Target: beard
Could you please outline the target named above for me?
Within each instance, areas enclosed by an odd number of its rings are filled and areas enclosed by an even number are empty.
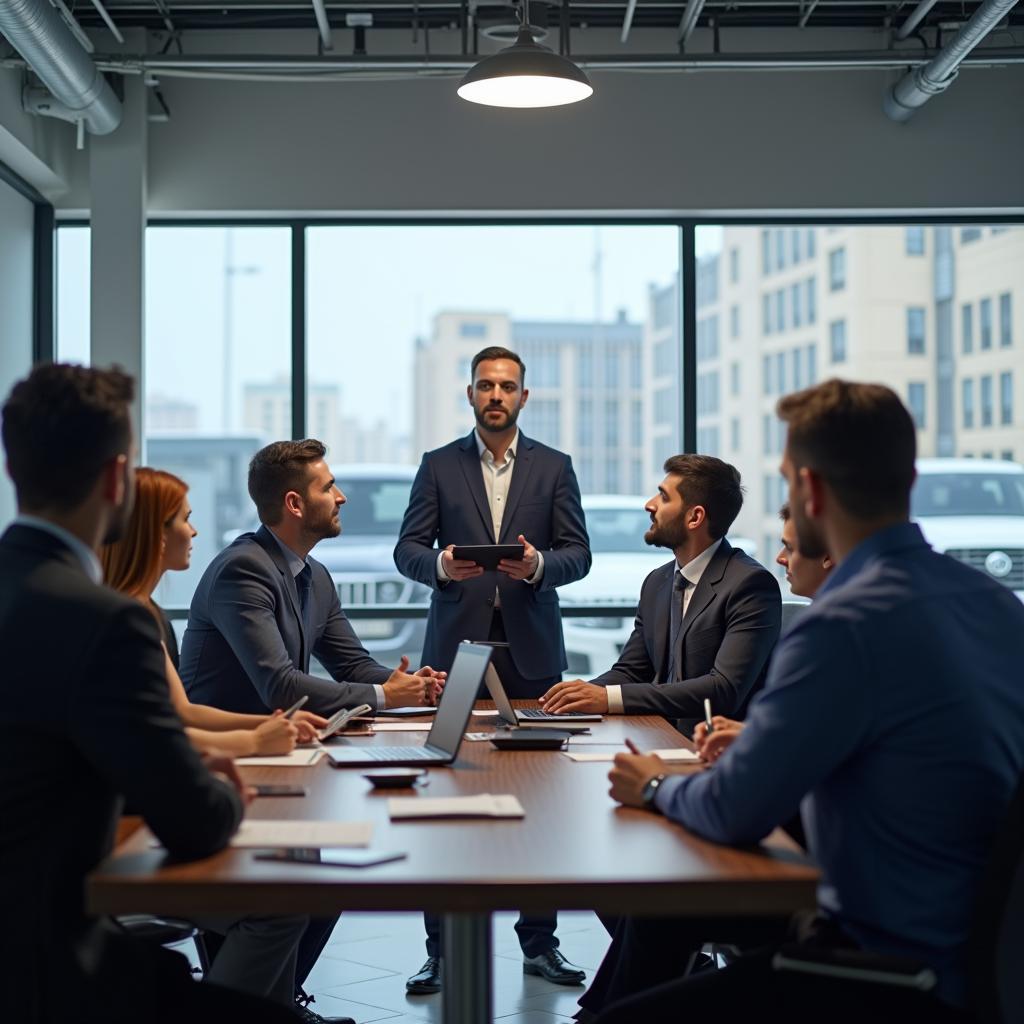
[[[477,425],[483,431],[499,433],[511,428],[516,424],[520,409],[515,407],[510,413],[502,406],[487,405],[482,410],[474,406],[474,413]],[[491,422],[486,419],[486,414],[491,411],[504,413],[504,420],[497,422]]]
[[[338,536],[341,532],[340,515],[334,510],[328,514],[309,519],[306,525],[307,536],[315,543],[320,540]]]
[[[653,523],[644,536],[645,543],[651,546],[658,546],[674,550],[684,544],[687,538],[687,530],[685,524],[687,508],[674,519],[668,523],[660,525]]]
[[[828,553],[821,528],[807,517],[798,503],[792,503],[791,512],[797,536],[797,546],[802,557],[809,559],[823,559]]]

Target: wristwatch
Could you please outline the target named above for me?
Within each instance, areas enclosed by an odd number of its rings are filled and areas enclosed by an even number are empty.
[[[654,802],[657,791],[668,775],[664,774],[659,774],[650,779],[644,786],[641,792],[643,807],[650,810],[658,810]]]

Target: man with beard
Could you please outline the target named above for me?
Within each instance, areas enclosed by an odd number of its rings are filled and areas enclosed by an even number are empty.
[[[917,428],[896,394],[885,386],[832,380],[781,399],[777,411],[789,428],[782,463],[800,554],[811,559],[830,554],[836,564],[813,603],[780,642],[765,689],[753,703],[744,730],[708,773],[672,777],[658,758],[620,754],[611,773],[612,797],[625,805],[649,808],[715,842],[742,845],[757,842],[801,806],[811,853],[821,869],[817,916],[801,923],[803,947],[786,955],[803,970],[776,970],[772,963],[779,942],[741,957],[726,969],[668,985],[610,1008],[600,1022],[678,1021],[681,1006],[692,1016],[741,1021],[771,1005],[775,1014],[796,1024],[821,1020],[967,1022],[969,939],[975,902],[989,867],[988,860],[1024,770],[1024,691],[1019,684],[1024,655],[1024,610],[1010,588],[930,548],[909,517]],[[924,988],[872,984],[869,979],[816,974],[831,957],[846,966],[874,967],[869,953],[900,958]]]
[[[432,588],[423,657],[435,665],[450,666],[459,642],[465,639],[498,642],[492,661],[510,697],[536,698],[549,689],[567,666],[556,588],[586,576],[592,561],[579,492],[570,457],[521,435],[516,422],[528,399],[523,361],[508,349],[493,347],[478,352],[471,363],[472,380],[466,392],[478,426],[470,435],[424,455],[412,489],[394,558],[402,574]],[[521,917],[516,927],[524,957],[524,973],[539,975],[556,984],[580,985],[585,972],[570,967],[557,948],[554,915]],[[427,963],[406,985],[411,994],[427,994],[442,988],[438,919],[427,915]],[[502,560],[494,572],[454,555],[454,546],[518,543],[523,545],[523,558]]]
[[[724,539],[743,502],[739,475],[735,468],[710,455],[674,455],[664,463],[665,478],[645,508],[652,520],[644,541],[673,550],[674,560],[649,574],[642,587],[634,630],[613,667],[589,683],[578,680],[555,684],[541,699],[546,710],[556,713],[571,711],[635,714],[654,713],[679,720],[677,726],[689,736],[708,698],[715,713],[740,718],[752,693],[761,685],[781,627],[781,595],[775,578],[757,562]]]
[[[14,387],[3,408],[3,440],[9,473],[16,488],[19,514],[0,539],[0,643],[5,664],[0,683],[0,813],[5,827],[0,849],[0,914],[5,924],[0,941],[0,1020],[27,1022],[167,1022],[183,1020],[295,1021],[291,1009],[233,992],[214,983],[194,984],[185,958],[124,934],[112,921],[85,913],[85,876],[111,851],[118,818],[126,801],[142,817],[173,859],[208,857],[225,846],[241,820],[246,793],[228,758],[199,759],[171,705],[156,622],[140,603],[103,586],[97,551],[103,543],[118,539],[130,515],[134,492],[133,445],[129,411],[135,383],[122,372],[52,364],[40,366]],[[305,917],[268,923],[259,991],[278,996],[277,980],[288,972]]]

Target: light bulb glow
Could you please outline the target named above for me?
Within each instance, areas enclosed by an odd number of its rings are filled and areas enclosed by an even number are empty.
[[[540,75],[505,75],[495,78],[487,78],[462,84],[457,91],[459,96],[467,101],[490,106],[516,108],[538,108],[565,105],[581,101],[593,94],[593,88],[589,84],[566,78]]]

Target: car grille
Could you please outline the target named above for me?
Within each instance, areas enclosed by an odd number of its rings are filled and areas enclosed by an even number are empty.
[[[998,582],[1014,590],[1024,590],[1024,548],[989,548],[953,549],[946,550],[946,554],[984,573]],[[1005,556],[1011,561],[1008,573],[1000,576],[990,571],[993,564],[1005,563],[1005,559],[998,558],[999,553]]]
[[[343,608],[384,604],[402,604],[409,603],[412,589],[408,580],[398,576],[343,576],[336,573],[335,578],[339,599]]]

